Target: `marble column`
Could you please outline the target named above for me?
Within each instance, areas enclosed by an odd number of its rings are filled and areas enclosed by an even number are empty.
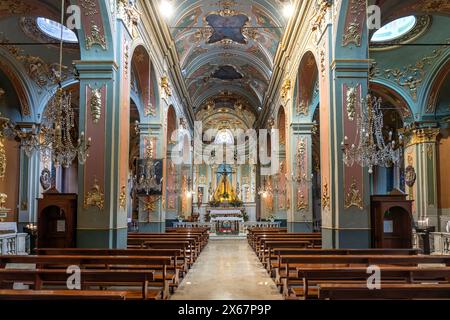
[[[41,189],[39,180],[41,168],[40,161],[40,152],[34,152],[29,158],[22,149],[20,152],[20,166],[19,173],[20,171],[19,193],[18,228],[23,227],[30,223],[37,223],[37,213],[38,199],[41,195]]]
[[[107,61],[78,61],[75,63],[80,75],[80,131],[86,131],[86,136],[92,138],[92,145],[89,151],[89,157],[85,165],[79,165],[79,179],[77,225],[77,247],[88,247],[125,248],[127,243],[127,221],[126,202],[121,201],[126,194],[127,184],[129,121],[129,89],[125,79],[119,80],[125,70],[121,70],[115,62]],[[122,56],[121,64],[123,69],[127,64],[127,57]],[[99,111],[98,116],[93,113],[93,107]]]
[[[292,152],[290,154],[291,172],[289,172],[288,177],[290,184],[290,194],[291,204],[288,213],[288,230],[291,232],[313,232],[313,202],[312,183],[311,179],[312,173],[312,131],[314,127],[314,123],[295,123],[291,125],[291,148]]]
[[[429,219],[429,226],[435,226],[438,231],[441,223],[438,215],[437,172],[437,154],[436,150],[437,144],[437,138],[440,132],[439,128],[428,127],[424,128],[416,128],[409,131],[405,132],[406,142],[406,146],[404,154],[405,168],[405,180],[412,183],[406,186],[406,191],[410,200],[414,200],[413,205],[413,216],[415,221],[420,220]]]
[[[139,232],[165,232],[165,212],[162,208],[162,196],[158,195],[151,195],[139,197],[139,222]],[[140,133],[140,157],[143,159],[146,155],[146,153],[149,149],[150,142],[151,142],[152,156],[153,159],[160,159],[163,151],[162,146],[161,128],[161,124],[157,123],[142,123],[139,125]]]

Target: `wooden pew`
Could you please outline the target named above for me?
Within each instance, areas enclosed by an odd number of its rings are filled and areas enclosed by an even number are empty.
[[[416,266],[420,264],[443,264],[449,267],[450,263],[450,256],[433,256],[411,255],[305,255],[301,256],[297,255],[280,255],[280,268],[276,268],[275,273],[275,280],[277,284],[281,284],[283,278],[297,278],[298,269],[305,267],[311,267],[315,265],[322,267],[328,265],[332,265],[341,267],[364,266],[374,265],[381,266],[393,266],[397,265],[404,266]]]
[[[11,255],[5,256],[0,256],[0,268],[4,268],[8,263],[21,264],[36,264],[36,269],[45,269],[51,267],[64,267],[76,265],[84,269],[90,268],[101,269],[119,269],[138,268],[148,270],[159,270],[161,274],[161,280],[160,285],[162,288],[164,300],[169,297],[170,283],[173,279],[168,276],[167,267],[172,265],[172,259],[167,256],[104,256],[82,255],[33,255],[13,256]]]
[[[187,250],[193,254],[194,261],[201,252],[201,247],[199,242],[196,238],[190,237],[165,237],[145,236],[139,237],[128,237],[128,246],[131,248],[135,248],[139,247],[144,248],[144,243],[148,241],[163,241],[180,242],[185,242],[185,241],[189,242],[188,248]]]
[[[183,255],[181,249],[120,249],[88,248],[37,248],[35,252],[39,255],[92,255],[96,256],[100,255],[105,256],[167,256],[171,258],[173,262],[170,266],[167,266],[168,273],[173,272],[174,276],[173,283],[170,283],[170,286],[176,287],[179,285],[180,279],[188,269],[188,258]]]
[[[155,281],[153,271],[143,270],[102,270],[82,269],[80,272],[80,284],[83,291],[88,292],[92,290],[92,287],[109,287],[108,291],[114,291],[110,287],[126,287],[126,290],[119,290],[126,299],[134,299],[155,300],[163,298],[163,293],[161,289],[149,289]],[[41,290],[45,289],[60,290],[67,290],[67,280],[70,275],[63,269],[37,269],[33,270],[13,269],[0,269],[0,282],[2,289],[6,286],[12,287],[14,283],[22,283],[31,286],[33,290]],[[129,287],[137,286],[137,290]]]
[[[195,255],[194,251],[190,249],[192,244],[188,241],[182,241],[160,240],[155,240],[143,239],[135,241],[136,245],[128,245],[130,249],[137,247],[143,249],[178,249],[182,250],[184,256],[187,260],[188,268],[191,267],[195,260]]]
[[[450,284],[386,284],[382,286],[380,290],[369,290],[366,285],[360,284],[324,284],[319,286],[319,298],[322,299],[341,300],[376,299],[450,299]]]
[[[202,250],[207,243],[207,240],[202,233],[189,233],[173,232],[171,233],[131,233],[128,235],[128,239],[145,238],[154,238],[160,240],[170,238],[180,239],[189,238],[194,238],[196,242],[196,245],[200,247]]]
[[[258,253],[262,248],[262,242],[269,240],[300,240],[305,239],[312,242],[313,246],[320,248],[321,246],[321,235],[317,233],[298,233],[294,234],[268,234],[270,235],[264,234],[255,236],[254,241],[254,245],[253,249]]]
[[[283,255],[417,255],[422,251],[418,249],[384,249],[380,248],[370,249],[310,249],[286,247],[280,247],[274,246],[269,252],[268,259],[264,262],[269,272],[271,272],[275,268],[280,268],[280,256]]]
[[[127,291],[116,291],[94,290],[26,290],[0,289],[0,300],[39,300],[86,300],[90,301],[95,300],[127,300]]]
[[[332,267],[306,267],[298,270],[298,280],[284,279],[283,288],[283,293],[285,297],[302,297],[307,298],[311,297],[318,298],[318,292],[317,287],[322,284],[337,283],[341,284],[362,283],[367,285],[367,281],[371,274],[367,272],[367,267],[352,267],[348,268]],[[434,282],[449,283],[450,277],[450,267],[435,267],[431,268],[417,267],[380,267],[380,280],[382,284],[399,283],[428,282]]]
[[[258,239],[256,253],[259,258],[263,261],[268,257],[269,253],[269,245],[272,249],[277,242],[280,247],[288,247],[293,248],[291,247],[304,248],[317,248],[321,246],[321,240],[320,238],[305,236],[298,236],[294,237],[282,238],[275,237],[275,238],[271,237],[267,237]]]

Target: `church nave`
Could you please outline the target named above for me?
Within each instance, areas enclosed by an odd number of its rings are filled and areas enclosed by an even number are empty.
[[[171,299],[176,300],[278,300],[283,299],[272,280],[248,244],[247,239],[231,239],[229,240],[210,240],[208,244],[203,251]]]

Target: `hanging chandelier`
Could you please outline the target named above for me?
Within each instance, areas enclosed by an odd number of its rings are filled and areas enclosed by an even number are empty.
[[[91,144],[91,138],[86,141],[84,132],[81,132],[77,141],[75,142],[73,137],[75,134],[75,116],[71,104],[71,96],[70,92],[65,92],[62,88],[58,88],[56,93],[47,108],[46,113],[46,117],[41,126],[41,149],[50,149],[52,160],[55,167],[63,166],[65,168],[70,167],[74,160],[78,157],[78,162],[83,165],[86,161],[88,156],[87,152]]]
[[[369,174],[373,174],[373,167],[376,166],[390,167],[400,162],[402,154],[402,149],[403,139],[402,135],[398,135],[398,142],[395,141],[393,131],[389,131],[386,143],[384,132],[384,126],[383,113],[381,109],[382,99],[367,94],[366,99],[362,99],[360,105],[360,111],[357,119],[357,133],[355,137],[355,141],[350,145],[348,143],[348,138],[346,135],[341,143],[343,151],[343,160],[346,166],[351,166],[357,164],[363,167],[367,167]]]
[[[65,168],[69,168],[77,157],[79,164],[84,164],[88,156],[87,152],[91,144],[91,138],[86,141],[84,131],[81,132],[79,138],[75,141],[74,136],[76,136],[75,115],[74,111],[71,105],[71,93],[63,90],[61,83],[62,79],[63,57],[63,43],[65,4],[65,0],[61,0],[61,19],[60,23],[61,27],[59,49],[59,70],[55,71],[58,87],[54,96],[50,101],[45,111],[42,123],[37,125],[33,124],[30,130],[20,127],[12,122],[8,123],[8,134],[20,141],[20,146],[29,158],[36,151],[42,152],[46,154],[50,153],[53,163],[56,168],[62,166]]]
[[[154,151],[153,141],[151,138],[151,134],[149,131],[149,137],[148,142],[145,148],[144,157],[143,159],[137,159],[137,172],[133,179],[133,185],[138,194],[144,193],[147,195],[155,191],[160,192],[162,187],[162,178],[158,179],[157,167],[160,162],[154,161],[153,156]],[[139,124],[136,120],[135,130],[136,128],[136,133],[140,133]]]

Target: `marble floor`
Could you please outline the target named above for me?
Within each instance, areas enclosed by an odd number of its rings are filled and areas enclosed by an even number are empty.
[[[241,299],[250,300],[282,300],[282,296],[278,291],[275,284],[266,271],[248,244],[246,239],[235,239],[231,240],[210,240],[208,244],[187,274],[171,299],[176,300],[237,300]]]

